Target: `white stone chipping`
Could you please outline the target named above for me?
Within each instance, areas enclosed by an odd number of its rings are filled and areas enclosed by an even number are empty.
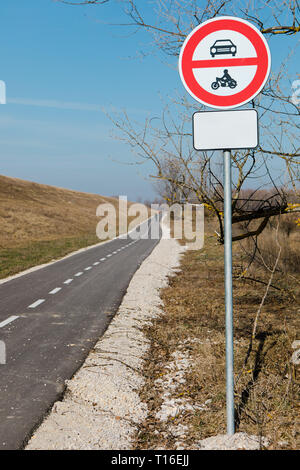
[[[221,435],[213,436],[203,440],[199,441],[197,446],[194,447],[199,450],[259,450],[263,446],[267,446],[269,441],[265,438],[261,438],[258,436],[249,435],[245,433],[241,432],[242,433],[236,433],[233,435]]]
[[[162,239],[134,275],[117,313],[105,333],[88,356],[84,364],[67,384],[64,400],[56,402],[48,416],[30,439],[26,449],[117,449],[121,450],[130,449],[133,436],[137,428],[137,424],[142,422],[147,414],[147,406],[139,400],[138,390],[143,384],[142,368],[144,355],[149,347],[149,342],[141,330],[144,326],[161,313],[162,302],[159,296],[159,289],[168,285],[167,277],[179,266],[180,253],[185,250],[174,240]]]
[[[142,374],[143,358],[149,348],[149,341],[143,333],[142,328],[162,313],[162,302],[159,296],[159,290],[168,285],[168,276],[177,272],[180,264],[181,253],[185,250],[173,239],[162,239],[150,255],[142,264],[133,277],[119,309],[104,335],[100,339],[72,380],[68,381],[63,400],[55,403],[51,411],[31,438],[26,449],[31,450],[130,450],[138,425],[143,422],[147,415],[147,405],[141,402],[138,393],[144,382],[144,378]],[[183,341],[172,355],[171,361],[167,366],[165,375],[155,385],[163,399],[162,406],[157,415],[158,419],[166,422],[169,418],[185,410],[204,410],[209,403],[197,404],[181,399],[172,399],[172,394],[178,385],[184,383],[187,370],[191,364]],[[243,433],[238,433],[233,436],[215,436],[195,443],[195,449],[259,449],[261,444],[256,436],[249,436]],[[189,428],[183,424],[173,425],[168,429],[176,440],[174,449],[185,449],[185,437]]]

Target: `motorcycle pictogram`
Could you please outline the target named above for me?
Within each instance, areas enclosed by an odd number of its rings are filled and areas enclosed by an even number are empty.
[[[221,85],[221,87],[225,87],[227,86],[232,89],[236,87],[237,86],[237,82],[229,75],[228,70],[227,68],[226,70],[225,68],[223,77],[220,78],[216,77],[216,81],[211,84],[211,88],[214,90],[217,90]]]

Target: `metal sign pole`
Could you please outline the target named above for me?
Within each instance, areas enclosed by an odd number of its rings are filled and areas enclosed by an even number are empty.
[[[235,432],[234,413],[234,385],[233,352],[233,307],[232,284],[232,203],[231,180],[231,154],[230,150],[223,150],[224,164],[224,248],[225,287],[225,308],[226,330],[226,393],[227,415],[227,434],[232,436]]]
[[[195,150],[206,151],[222,150],[224,161],[224,242],[226,333],[226,382],[227,428],[228,435],[235,434],[234,385],[233,322],[232,267],[232,203],[231,180],[231,150],[253,149],[258,147],[258,117],[256,111],[252,109],[229,111],[248,103],[261,92],[269,76],[271,65],[271,54],[267,43],[262,33],[251,23],[243,19],[227,16],[223,16],[207,20],[197,26],[186,38],[181,48],[178,62],[180,78],[186,90],[192,97],[203,105],[223,111],[202,111],[193,114],[193,144]],[[248,65],[255,65],[256,72],[249,74]],[[228,87],[224,92],[220,93],[220,87]],[[210,71],[217,68],[217,77]],[[257,53],[253,57],[253,47]],[[223,76],[219,78],[222,72]]]

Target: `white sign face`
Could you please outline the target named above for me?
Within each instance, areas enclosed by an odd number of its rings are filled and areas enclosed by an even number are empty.
[[[258,116],[255,109],[248,109],[244,110],[224,111],[218,111],[198,112],[193,114],[193,130],[194,148],[197,150],[208,150],[247,149],[256,148],[258,144]]]
[[[185,41],[182,47],[179,60],[179,70],[182,81],[188,92],[198,101],[213,108],[228,109],[236,107],[246,103],[252,99],[261,91],[268,77],[270,71],[271,59],[269,48],[262,34],[250,23],[242,19],[231,17],[218,17],[214,19],[204,22],[192,31]]]

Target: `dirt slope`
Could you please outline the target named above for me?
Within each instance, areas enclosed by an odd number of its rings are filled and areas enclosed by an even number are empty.
[[[0,248],[19,245],[29,241],[55,239],[59,237],[72,236],[86,233],[90,231],[95,231],[97,221],[96,214],[96,209],[99,204],[105,202],[111,202],[117,207],[117,200],[93,194],[83,193],[8,177],[0,176]]]
[[[99,195],[80,192],[64,189],[0,175],[0,279],[33,266],[58,258],[77,249],[100,241],[96,236],[96,227],[99,220],[96,216],[96,209],[99,204],[109,202],[118,208],[118,199],[103,197]]]

